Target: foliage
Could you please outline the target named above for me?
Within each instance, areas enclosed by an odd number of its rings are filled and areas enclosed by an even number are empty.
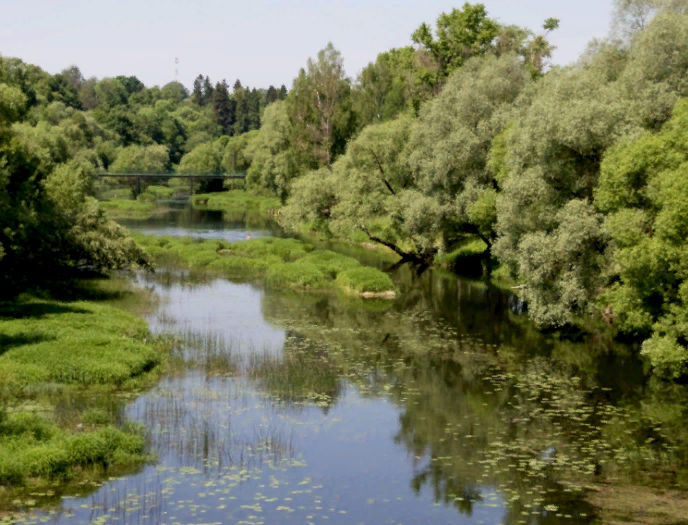
[[[308,59],[307,69],[301,69],[287,98],[287,110],[295,137],[293,143],[295,147],[314,157],[320,165],[330,167],[335,158],[344,151],[346,142],[353,132],[355,124],[354,116],[351,110],[350,81],[345,75],[341,53],[329,42],[327,47],[319,51],[316,59]]]
[[[288,115],[286,103],[278,101],[266,108],[263,118],[263,125],[259,136],[255,138],[247,149],[248,154],[252,157],[252,162],[248,172],[248,185],[265,188],[273,192],[283,201],[287,198],[290,181],[299,176],[306,166],[312,166],[314,162],[307,152],[298,152],[293,145],[293,137],[294,129]]]
[[[533,89],[526,90],[517,103],[519,109],[506,137],[506,163],[508,174],[497,202],[497,231],[500,237],[495,244],[495,253],[526,286],[523,293],[529,304],[529,313],[536,321],[547,324],[560,324],[573,321],[576,316],[595,314],[595,299],[606,283],[605,275],[610,264],[606,248],[609,240],[602,216],[591,203],[598,181],[601,163],[606,150],[624,137],[637,137],[645,127],[653,129],[667,119],[666,111],[687,88],[685,68],[680,58],[687,43],[688,17],[658,15],[634,41],[627,55],[613,53],[608,46],[599,46],[597,55],[589,56],[582,64],[548,73]],[[613,68],[612,74],[605,68],[609,65]]]
[[[160,145],[142,146],[132,145],[127,147],[119,149],[115,160],[111,165],[109,171],[113,173],[121,172],[152,173],[161,173],[166,171],[169,165],[169,155],[167,147]]]
[[[622,329],[636,335],[653,335],[643,343],[643,350],[659,374],[676,377],[686,372],[688,363],[688,280],[687,254],[688,247],[688,99],[683,99],[674,109],[674,115],[658,134],[646,134],[635,141],[624,141],[616,145],[607,153],[601,167],[599,184],[595,192],[595,206],[605,214],[605,227],[611,237],[610,253],[613,283],[600,298],[604,306],[611,307]]]

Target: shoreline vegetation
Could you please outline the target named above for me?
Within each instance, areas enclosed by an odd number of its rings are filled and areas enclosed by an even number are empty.
[[[396,297],[398,290],[388,275],[378,269],[362,265],[354,258],[328,250],[315,249],[312,244],[296,239],[267,237],[233,243],[223,241],[173,237],[162,237],[132,233],[133,238],[158,262],[181,264],[191,269],[201,269],[208,273],[233,279],[243,279],[247,280],[264,279],[267,286],[309,292],[329,292],[338,291],[345,294],[365,298],[379,298],[392,299]]]
[[[44,298],[52,293],[23,294],[11,301],[0,302],[0,475],[0,504],[8,504],[14,493],[49,488],[62,494],[62,488],[55,489],[55,481],[68,485],[71,480],[85,479],[97,482],[108,470],[134,467],[152,459],[145,449],[146,429],[140,425],[116,419],[114,414],[102,409],[96,400],[110,396],[129,393],[134,395],[158,382],[172,344],[163,337],[152,337],[144,319],[117,306],[126,306],[134,312],[148,309],[151,299],[145,291],[134,291],[123,279],[102,279],[73,281],[64,286],[70,296],[60,299]],[[85,399],[81,404],[65,404],[72,408],[56,410],[60,400]]]

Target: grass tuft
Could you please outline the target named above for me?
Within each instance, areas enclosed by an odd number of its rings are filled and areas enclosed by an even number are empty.
[[[361,267],[349,269],[341,273],[337,276],[336,282],[337,286],[348,293],[362,294],[368,292],[374,293],[391,292],[395,292],[396,288],[390,277],[380,270],[370,267]]]

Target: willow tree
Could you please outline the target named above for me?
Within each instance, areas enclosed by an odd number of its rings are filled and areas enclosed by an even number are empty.
[[[523,60],[511,52],[498,58],[492,56],[473,58],[451,76],[440,95],[424,106],[420,117],[413,127],[410,139],[410,164],[418,191],[427,199],[431,199],[440,219],[443,247],[449,249],[453,241],[465,233],[478,235],[490,248],[496,235],[494,228],[496,220],[496,198],[499,187],[493,171],[487,164],[491,142],[505,127],[514,101],[529,82],[528,72]]]
[[[263,124],[259,133],[252,141],[246,152],[253,159],[247,175],[249,185],[265,188],[273,192],[285,202],[289,192],[289,185],[292,180],[300,175],[309,168],[317,167],[317,163],[313,158],[310,150],[297,147],[294,143],[296,132],[288,114],[286,103],[278,100],[266,108],[263,117]]]
[[[495,253],[526,286],[523,293],[529,302],[530,315],[542,324],[561,324],[573,320],[576,315],[593,313],[596,309],[594,300],[604,286],[608,263],[606,249],[609,238],[603,226],[603,217],[591,203],[599,176],[600,164],[607,149],[624,137],[638,136],[644,128],[655,129],[669,118],[671,109],[680,96],[688,95],[688,16],[660,12],[644,30],[635,36],[628,53],[612,53],[607,46],[601,46],[599,60],[593,56],[577,66],[549,72],[539,83],[535,93],[528,92],[518,103],[519,108],[506,139],[506,162],[508,174],[497,202],[497,230],[500,237],[495,244]]]

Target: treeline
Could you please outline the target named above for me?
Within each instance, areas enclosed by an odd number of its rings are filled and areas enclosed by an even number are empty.
[[[685,373],[688,354],[688,160],[688,38],[688,0],[615,0],[613,29],[607,38],[592,41],[577,62],[565,67],[548,67],[553,48],[547,37],[560,21],[548,18],[537,32],[491,19],[483,4],[468,4],[439,16],[434,27],[424,23],[411,35],[412,45],[383,52],[354,79],[346,75],[341,54],[330,43],[298,72],[290,90],[250,90],[236,83],[231,94],[226,83],[198,76],[191,95],[178,83],[147,89],[132,77],[84,81],[74,68],[53,76],[13,59],[3,60],[2,99],[3,139],[2,220],[0,237],[6,260],[22,261],[20,238],[30,239],[21,221],[32,221],[43,212],[17,204],[45,195],[45,180],[62,165],[69,176],[95,169],[151,171],[247,171],[250,185],[281,197],[286,222],[348,239],[357,234],[386,245],[407,259],[428,260],[456,249],[469,238],[483,239],[488,259],[520,284],[532,318],[542,325],[560,326],[583,319],[603,320],[639,341],[658,373],[676,377]],[[22,162],[11,145],[24,148]]]
[[[430,260],[477,236],[484,241],[488,258],[520,285],[532,318],[542,326],[559,326],[591,319],[607,322],[623,335],[643,342],[642,349],[659,375],[677,377],[687,373],[688,351],[688,100],[688,3],[684,0],[617,0],[609,37],[592,41],[577,62],[569,66],[546,68],[552,49],[546,37],[559,23],[549,18],[539,34],[492,20],[482,5],[467,5],[440,16],[434,29],[424,23],[411,35],[415,46],[384,52],[354,80],[345,75],[341,56],[331,44],[300,70],[285,101],[270,106],[250,147],[250,183],[273,191],[285,201],[284,216],[290,224],[348,238],[358,231],[409,259]]]
[[[261,115],[270,104],[286,98],[286,88],[250,89],[237,81],[231,94],[224,80],[213,85],[208,77],[195,85],[193,95],[179,82],[148,88],[137,77],[84,78],[77,66],[71,66],[55,76],[16,58],[0,57],[0,283],[0,296],[6,297],[66,276],[79,269],[105,269],[149,264],[145,252],[115,223],[106,219],[94,198],[97,170],[162,172],[175,169],[195,171],[221,171],[218,165],[193,163],[206,148],[217,152],[227,170],[241,169],[242,157],[232,153],[260,128]]]

